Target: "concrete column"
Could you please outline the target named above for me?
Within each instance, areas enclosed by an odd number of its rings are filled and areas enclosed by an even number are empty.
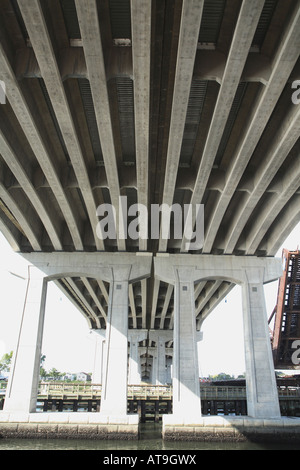
[[[188,268],[174,268],[175,272],[174,309],[174,341],[173,364],[173,416],[179,422],[183,422],[186,424],[197,422],[201,416],[200,388],[199,383],[198,363],[196,337],[195,303],[194,298],[194,283],[190,277]]]
[[[147,339],[147,330],[128,330],[128,337],[130,344],[129,361],[128,380],[128,384],[141,384],[141,369],[139,353],[139,342]]]
[[[280,410],[270,341],[265,304],[263,285],[263,269],[248,268],[246,271],[246,280],[242,284],[243,306],[244,334],[246,374],[247,396],[247,412],[249,416],[260,418],[276,418],[280,417]]]
[[[95,347],[94,368],[92,376],[93,383],[98,384],[102,384],[103,376],[103,370],[105,359],[105,345],[106,329],[93,329],[92,332],[94,335],[95,343],[96,341]]]
[[[113,280],[110,285],[109,304],[106,333],[106,361],[104,371],[102,390],[100,413],[104,419],[111,420],[114,416],[119,423],[127,416],[127,369],[128,341],[127,337],[128,321],[128,283],[129,269],[123,268],[113,268]]]
[[[150,331],[149,335],[150,341],[155,341],[156,345],[156,349],[153,357],[152,372],[152,383],[156,385],[165,385],[167,381],[166,366],[166,349],[165,345],[166,341],[170,341],[173,337],[173,331]]]
[[[44,274],[40,270],[33,266],[29,266],[28,271],[28,283],[17,344],[13,356],[13,360],[5,400],[4,411],[30,413],[36,411],[36,404],[38,392],[41,352],[46,297],[47,285]]]

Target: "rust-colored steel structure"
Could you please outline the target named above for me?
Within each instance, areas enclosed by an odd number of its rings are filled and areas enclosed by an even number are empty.
[[[300,338],[300,252],[298,248],[295,252],[284,249],[282,253],[284,272],[279,282],[278,294],[272,344],[274,363],[275,368],[290,369],[296,369],[300,368],[299,360],[294,360],[298,358],[297,350],[299,350]],[[299,343],[294,343],[297,339]]]

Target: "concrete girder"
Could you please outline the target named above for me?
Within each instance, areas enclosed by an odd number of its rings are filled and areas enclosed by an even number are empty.
[[[96,229],[98,222],[96,214],[96,206],[91,187],[88,173],[69,106],[55,55],[40,4],[38,0],[33,0],[30,4],[26,1],[20,0],[18,3],[27,29],[30,35],[31,43],[37,59],[49,96],[67,148],[86,207],[88,213],[92,231],[94,235],[95,244],[98,250],[103,250],[104,246],[103,241],[97,236]],[[76,224],[73,229],[76,231]]]
[[[149,136],[149,116],[150,94],[150,65],[151,43],[151,0],[131,0],[131,6],[132,44],[133,75],[134,85],[134,105],[135,127],[136,157],[136,174],[138,203],[145,205],[148,209],[148,194],[149,190],[148,183]],[[139,247],[141,251],[147,251],[147,241],[139,238]]]
[[[19,204],[17,204],[12,196],[2,183],[0,181],[0,198],[4,203],[7,207],[17,222],[19,227],[22,232],[28,239],[32,247],[36,251],[41,251],[42,249],[39,240],[38,234],[35,233],[37,226],[36,224],[30,224],[27,219],[31,220],[37,219],[36,213],[35,215],[31,207],[26,206],[27,217],[25,217],[23,212],[20,208]],[[27,213],[31,211],[29,218]]]
[[[118,224],[119,218],[119,204],[120,188],[115,147],[108,94],[104,61],[96,1],[80,0],[75,0],[76,7],[81,34],[84,52],[93,100],[96,118],[103,156],[105,168],[112,204],[116,210],[116,219]],[[126,242],[117,236],[118,249],[122,250],[126,250]],[[117,235],[121,231],[117,229]]]
[[[55,285],[59,288],[70,301],[79,311],[87,322],[89,328],[93,330],[93,326],[95,326],[91,320],[91,316],[90,315],[87,311],[79,296],[76,295],[76,294],[69,285],[69,284],[65,278],[62,279],[54,279],[53,281]]]
[[[273,62],[272,73],[268,82],[262,93],[258,104],[253,112],[247,128],[229,169],[226,176],[226,184],[221,196],[217,202],[214,210],[209,222],[203,248],[204,253],[210,252],[222,219],[237,186],[267,123],[284,87],[286,82],[292,71],[299,57],[300,39],[300,5],[298,5],[295,14],[291,19],[289,24],[286,30],[284,38]]]
[[[298,158],[294,160],[293,164],[287,169],[282,182],[282,191],[278,194],[273,194],[272,198],[264,207],[261,211],[259,218],[252,226],[247,236],[246,244],[247,248],[247,254],[254,254],[263,238],[271,225],[284,207],[299,188],[300,174],[300,154]]]
[[[207,298],[207,296],[212,297],[215,293],[220,287],[222,283],[222,281],[220,280],[215,280],[206,290],[205,295],[203,299],[199,299],[197,306],[195,310],[195,316],[197,317],[208,301]]]
[[[1,130],[0,133],[0,149],[2,157],[20,184],[22,188],[27,195],[33,206],[37,212],[41,221],[43,224],[51,242],[56,250],[61,250],[62,246],[60,238],[60,234],[57,228],[36,191],[33,184],[26,171],[20,163],[17,157]]]
[[[152,298],[152,306],[151,315],[150,328],[153,329],[154,329],[156,313],[157,304],[159,292],[160,282],[158,279],[154,279],[154,284]]]
[[[269,185],[298,139],[300,134],[300,106],[293,106],[291,112],[286,116],[285,120],[274,138],[268,152],[263,158],[261,167],[257,171],[257,175],[254,179],[254,186],[252,191],[237,212],[229,229],[225,245],[224,254],[228,254],[232,253],[240,235],[257,203],[266,191]]]
[[[184,131],[185,122],[191,83],[193,74],[200,26],[204,1],[185,0],[183,3],[178,50],[177,57],[176,73],[173,96],[172,112],[170,125],[169,140],[167,156],[162,203],[172,206],[177,175],[182,139]],[[160,239],[159,244],[159,252],[166,251],[167,245],[167,240]]]
[[[296,194],[289,203],[284,212],[280,218],[280,220],[276,219],[275,223],[276,227],[275,227],[271,236],[267,242],[267,251],[270,256],[275,256],[282,243],[291,232],[300,220],[300,195]]]
[[[77,225],[75,215],[68,201],[60,180],[56,169],[47,150],[42,137],[39,133],[28,105],[24,97],[18,82],[10,65],[7,57],[1,44],[0,47],[0,57],[1,75],[5,80],[7,87],[8,98],[20,124],[41,168],[46,176],[49,183],[64,216],[75,246],[79,249],[83,249],[81,238]],[[46,229],[55,249],[62,249],[61,242],[58,240],[54,230],[47,224]],[[44,211],[38,212],[42,215]]]
[[[164,329],[164,323],[167,311],[171,297],[172,293],[173,293],[174,287],[173,285],[169,284],[167,290],[167,291],[164,302],[163,309],[161,314],[160,325],[160,329]]]
[[[133,286],[131,283],[129,286],[129,301],[132,315],[133,323],[133,328],[135,329],[137,328],[137,324],[136,311],[134,297]]]
[[[223,282],[219,289],[217,291],[206,303],[206,304],[201,311],[196,320],[196,327],[197,331],[201,331],[201,326],[203,322],[208,316],[216,307],[230,292],[235,286],[236,285],[231,283],[225,282]]]
[[[70,285],[72,290],[74,291],[80,302],[87,314],[88,323],[92,325],[95,325],[96,328],[101,328],[101,326],[99,318],[94,311],[92,307],[88,301],[86,297],[79,287],[75,281],[75,280],[70,277],[66,277],[66,282]]]
[[[264,0],[258,0],[250,3],[246,1],[243,2],[240,11],[222,79],[217,101],[205,145],[191,199],[191,204],[201,203],[211,173],[215,158],[235,95],[244,68],[251,44],[260,16],[264,4]],[[186,246],[187,241],[184,236],[181,245],[181,252],[187,251]]]
[[[92,287],[88,278],[82,277],[81,276],[81,280],[85,286],[89,294],[95,303],[96,306],[99,310],[104,319],[106,320],[107,315],[101,303],[99,298],[96,294]]]
[[[191,84],[197,50],[197,45],[204,1],[184,1],[183,3],[177,56],[176,73],[173,95],[172,110],[170,126],[166,165],[162,203],[172,206],[176,182],[178,166],[180,155],[182,137],[184,132],[184,126],[188,103],[190,88],[187,84]],[[151,327],[154,328],[155,314],[159,284],[155,280],[155,288],[153,293],[151,321]],[[167,247],[167,240],[160,239],[158,251],[166,251]]]

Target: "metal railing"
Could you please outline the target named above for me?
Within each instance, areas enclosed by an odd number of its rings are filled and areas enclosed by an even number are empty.
[[[48,399],[52,398],[69,400],[76,399],[100,399],[102,388],[101,384],[60,382],[43,382],[39,383],[38,399]],[[168,385],[128,385],[127,394],[129,400],[172,400],[172,386]],[[246,399],[246,387],[244,387],[200,385],[200,395],[202,400],[231,400]],[[279,398],[296,399],[300,399],[300,387],[278,387],[278,394]],[[4,396],[7,384],[7,382],[0,382],[0,395]]]

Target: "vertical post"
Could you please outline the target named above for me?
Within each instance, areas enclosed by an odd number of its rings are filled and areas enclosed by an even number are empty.
[[[150,333],[150,340],[155,341],[156,345],[156,349],[153,358],[153,366],[152,383],[158,385],[162,385],[166,384],[167,380],[166,361],[166,349],[165,345],[166,341],[170,341],[173,337],[172,331],[156,331],[152,330]]]
[[[156,385],[164,385],[166,382],[166,360],[165,341],[163,333],[162,335],[158,335],[157,342],[157,372]]]
[[[174,341],[173,364],[173,413],[174,417],[178,418],[178,422],[191,423],[196,423],[201,416],[200,390],[196,338],[196,326],[194,296],[194,283],[190,279],[188,267],[180,269],[176,269],[176,274],[174,306]]]
[[[147,337],[147,330],[129,330],[128,334],[128,338],[130,343],[129,364],[128,377],[128,384],[141,384],[141,370],[139,354],[139,342],[145,340]]]
[[[47,286],[47,282],[44,275],[40,270],[33,266],[29,266],[28,271],[28,281],[26,294],[17,344],[13,356],[13,361],[10,373],[6,395],[4,410],[10,412],[25,412],[30,413],[36,411],[36,404],[38,391],[41,351],[45,309]]]
[[[245,280],[242,285],[243,302],[245,355],[246,373],[247,397],[247,411],[249,416],[260,418],[276,418],[280,417],[280,410],[270,340],[267,319],[263,286],[263,270],[247,268],[245,271]]]
[[[103,372],[103,367],[105,359],[105,338],[106,330],[102,329],[95,329],[91,331],[94,333],[95,340],[96,342],[95,347],[94,368],[92,376],[93,380],[93,383],[98,384],[102,384]]]
[[[127,415],[127,367],[128,341],[127,337],[128,319],[128,280],[129,272],[127,272],[126,281],[124,278],[123,271],[120,267],[120,273],[118,268],[113,268],[113,280],[110,286],[109,310],[107,318],[106,339],[106,358],[105,371],[103,379],[100,413],[104,419],[112,419],[117,418],[120,423]]]

